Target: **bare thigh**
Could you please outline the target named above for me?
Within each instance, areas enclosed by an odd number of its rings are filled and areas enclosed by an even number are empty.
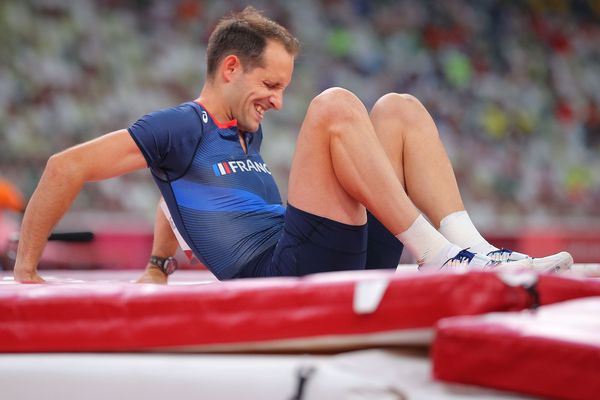
[[[410,199],[430,220],[437,228],[441,219],[452,212],[464,209],[453,169],[433,120],[427,110],[415,97],[405,94],[389,93],[377,101],[370,114],[371,120],[378,137],[395,172]]]
[[[359,121],[359,124],[371,124],[367,110],[359,100],[348,92],[338,93],[344,90],[336,88],[327,90],[318,96],[310,103],[298,137],[290,174],[288,198],[289,202],[296,207],[307,212],[352,225],[361,225],[366,223],[366,216],[365,207],[350,193],[345,189],[336,173],[331,151],[331,132],[342,131],[352,128],[352,121]],[[345,115],[340,115],[340,110]]]

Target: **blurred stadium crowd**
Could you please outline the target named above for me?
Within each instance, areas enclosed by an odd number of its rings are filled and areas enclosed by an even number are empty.
[[[100,0],[77,2],[66,0],[3,0],[0,9],[0,176],[15,182],[27,196],[31,194],[51,153],[112,130],[127,127],[143,114],[196,98],[203,83],[205,43],[213,26],[223,14],[251,3],[291,29],[304,44],[282,112],[268,114],[264,125],[265,137],[263,155],[273,170],[285,199],[287,174],[297,133],[309,100],[327,86],[342,86],[356,92],[369,107],[383,93],[392,91],[414,94],[428,107],[436,121],[453,162],[467,208],[484,229],[509,229],[525,224],[529,226],[561,225],[588,226],[600,220],[600,1],[533,0],[529,1],[405,0],[374,1],[362,0],[259,1],[143,0]],[[147,171],[89,186],[76,202],[75,210],[143,211],[150,219],[159,196]]]

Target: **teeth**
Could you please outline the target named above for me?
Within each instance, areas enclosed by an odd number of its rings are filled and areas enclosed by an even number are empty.
[[[259,105],[257,105],[256,104],[255,109],[258,113],[262,115],[264,111],[264,109]]]

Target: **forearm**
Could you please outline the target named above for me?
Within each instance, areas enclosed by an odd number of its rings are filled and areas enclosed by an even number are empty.
[[[19,243],[15,267],[15,277],[25,273],[35,272],[50,232],[72,203],[83,185],[84,181],[79,174],[68,169],[62,161],[59,156],[52,156],[48,162],[38,185],[27,206],[21,228]]]
[[[48,162],[37,188],[30,201],[23,220],[15,269],[15,278],[20,281],[30,280],[42,281],[35,271],[50,232],[74,200],[85,182],[102,180],[114,177],[145,167],[146,161],[134,141],[126,130],[119,130],[73,147],[51,157]]]
[[[178,247],[178,243],[174,233],[166,217],[159,204],[156,210],[154,233],[154,239],[152,249],[152,255],[163,257],[169,257],[174,255]]]
[[[166,258],[174,256],[178,247],[178,243],[174,233],[166,217],[159,204],[157,208],[155,217],[154,236],[151,255],[162,258]],[[144,272],[141,277],[136,281],[139,283],[155,283],[166,284],[168,280],[168,275],[160,268],[148,262]]]

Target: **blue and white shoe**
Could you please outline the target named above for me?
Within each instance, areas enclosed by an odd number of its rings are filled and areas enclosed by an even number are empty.
[[[517,262],[529,264],[529,268],[539,272],[550,273],[569,270],[573,264],[573,257],[567,252],[559,252],[559,253],[544,257],[533,257],[507,249],[502,248],[491,252],[487,254],[488,257],[497,262],[510,263]]]
[[[441,264],[427,263],[419,264],[418,271],[427,272],[440,271],[451,272],[486,271],[491,271],[495,270],[502,271],[508,269],[525,269],[529,268],[530,260],[508,261],[497,261],[485,255],[474,253],[466,249],[461,249],[457,246],[452,246],[448,254],[455,254]]]

